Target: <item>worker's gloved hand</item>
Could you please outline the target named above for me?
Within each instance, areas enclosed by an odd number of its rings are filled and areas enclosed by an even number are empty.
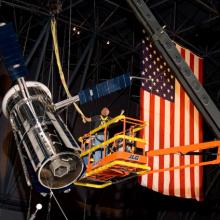
[[[122,109],[120,115],[123,115],[125,111],[126,110]]]
[[[86,123],[87,121],[85,117],[86,116],[81,115],[81,116],[83,123]]]

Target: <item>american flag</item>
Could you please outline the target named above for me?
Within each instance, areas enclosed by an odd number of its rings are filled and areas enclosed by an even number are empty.
[[[142,119],[148,122],[148,126],[144,129],[143,136],[148,142],[145,148],[146,151],[186,145],[202,142],[202,121],[199,113],[184,90],[175,78],[174,74],[166,62],[156,49],[152,42],[147,38],[143,41],[142,58],[142,77],[147,79],[142,81],[140,102]],[[202,200],[202,167],[196,167],[194,168],[187,168],[180,170],[168,171],[146,175],[143,175],[140,180],[141,185],[166,195],[188,198],[193,198],[197,200]],[[198,162],[202,160],[201,156],[195,155],[189,155],[183,156],[177,155],[169,155],[154,157],[149,159],[148,164],[152,169],[161,169],[181,165],[185,165]],[[203,60],[187,49],[176,45],[177,49],[190,67],[201,83],[203,71]]]

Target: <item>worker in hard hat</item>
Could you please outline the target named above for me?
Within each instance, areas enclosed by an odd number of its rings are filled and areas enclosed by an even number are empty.
[[[91,126],[93,130],[94,129],[105,123],[111,119],[109,116],[110,112],[108,108],[107,107],[103,107],[100,113],[100,115],[96,115],[91,117],[84,117],[82,118],[84,122],[91,122]],[[95,146],[96,146],[104,142],[104,131],[102,130],[96,133],[93,140],[92,141],[92,145]],[[94,162],[96,162],[100,160],[103,156],[103,148],[100,148],[95,151],[93,155]]]

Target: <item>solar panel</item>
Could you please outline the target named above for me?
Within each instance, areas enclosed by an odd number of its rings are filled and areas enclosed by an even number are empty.
[[[12,80],[16,80],[17,78],[25,76],[27,73],[27,69],[24,63],[24,57],[23,59],[22,51],[17,38],[16,34],[13,29],[12,24],[8,24],[2,23],[0,25],[0,53],[8,70]]]
[[[114,92],[122,89],[127,87],[131,85],[131,82],[129,74],[124,74],[117,77],[98,84],[93,87],[90,89],[86,89],[79,92],[78,95],[80,100],[80,104],[84,104],[91,101],[95,100],[103,96],[105,96]]]

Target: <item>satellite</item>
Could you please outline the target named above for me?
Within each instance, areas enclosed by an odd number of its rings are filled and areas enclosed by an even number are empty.
[[[26,82],[24,78],[27,73],[27,69],[24,63],[24,59],[15,34],[11,24],[2,23],[0,26],[0,51],[11,78],[16,84],[8,91],[3,100],[2,107],[3,113],[10,121],[12,127],[18,150],[28,185],[33,184],[39,191],[44,192],[52,189],[57,190],[66,189],[75,181],[79,178],[82,173],[84,166],[80,154],[80,148],[77,144],[74,138],[58,114],[53,106],[52,97],[48,88],[43,84],[39,82]]]

